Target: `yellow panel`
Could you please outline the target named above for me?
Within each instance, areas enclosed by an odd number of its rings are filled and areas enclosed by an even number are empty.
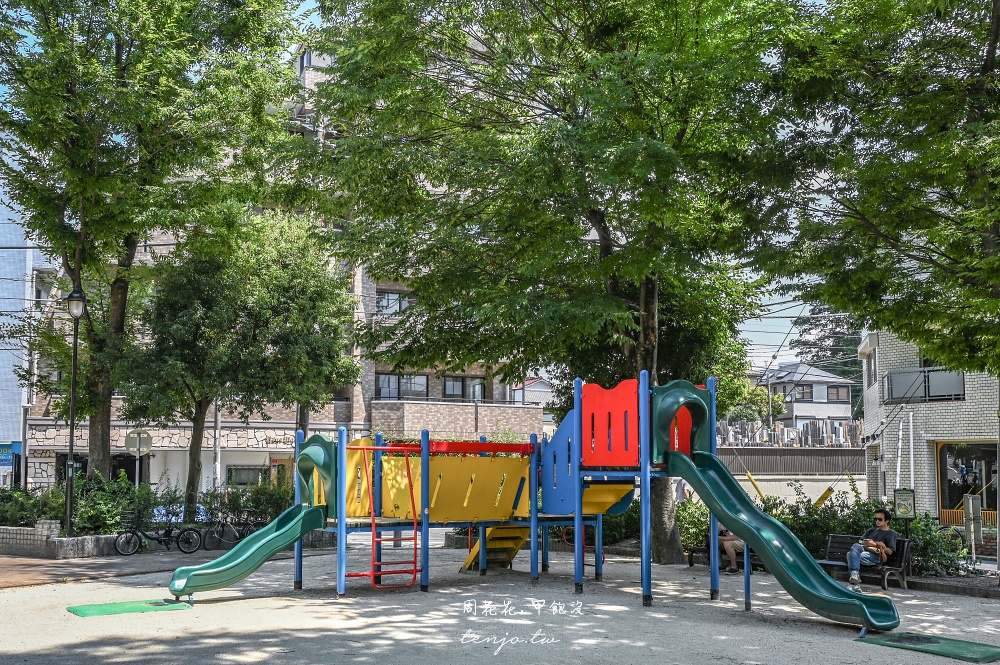
[[[617,503],[634,488],[633,484],[602,484],[589,487],[584,489],[583,498],[583,514],[602,514]]]
[[[347,502],[347,517],[371,517],[371,512],[368,479],[371,474],[372,450],[353,450],[349,448],[347,452],[346,482],[347,492],[346,496]],[[360,439],[351,442],[348,446],[373,446],[372,439]],[[364,468],[366,461],[368,465],[368,472],[367,477]]]
[[[433,456],[430,462],[430,522],[441,522],[507,520],[513,514],[513,503],[522,479],[524,483],[520,503],[527,507],[528,503],[527,479],[529,464],[528,458],[501,458],[470,456]],[[383,458],[383,516],[412,519],[409,487],[407,483],[404,457]],[[419,510],[421,485],[420,474],[420,459],[414,455],[410,460],[414,502]]]
[[[414,506],[419,512],[420,500],[420,475],[421,461],[419,455],[413,456],[394,455],[382,457],[382,513],[384,517],[412,519],[411,498],[410,485],[407,478],[407,459],[409,460],[410,476],[412,478]]]
[[[318,471],[315,467],[313,470],[313,487],[314,489],[313,506],[326,505],[325,488]]]

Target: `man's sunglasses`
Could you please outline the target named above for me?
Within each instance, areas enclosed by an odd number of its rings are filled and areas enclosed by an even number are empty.
[[[885,519],[880,517],[876,517],[873,519],[877,522],[881,522],[885,521]]]

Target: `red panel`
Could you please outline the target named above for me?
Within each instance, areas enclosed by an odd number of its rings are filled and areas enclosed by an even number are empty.
[[[638,467],[639,463],[638,380],[630,379],[607,391],[596,384],[584,384],[582,396],[582,465],[588,467]]]
[[[430,441],[430,454],[456,453],[469,454],[492,453],[516,453],[526,457],[533,452],[533,444],[509,444],[490,442],[485,443],[476,441]],[[421,450],[418,445],[417,450]]]
[[[684,454],[690,456],[691,452],[691,440],[692,418],[690,411],[686,407],[682,407],[677,413],[675,418],[671,424],[672,439],[670,449]]]

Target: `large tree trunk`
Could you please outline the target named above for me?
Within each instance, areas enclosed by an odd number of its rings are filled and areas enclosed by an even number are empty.
[[[676,507],[669,477],[652,478],[651,489],[651,535],[652,561],[658,564],[681,564],[685,562],[676,516]],[[658,294],[658,275],[650,275],[645,278],[640,286],[640,323],[639,340],[636,350],[636,358],[637,370],[646,369],[649,373],[651,385],[658,385],[658,315],[659,311]]]
[[[97,408],[94,414],[89,418],[88,441],[88,476],[92,477],[99,474],[106,479],[110,478],[111,468],[111,453],[110,448],[112,401],[112,388],[109,377],[103,376],[98,376],[90,383],[91,387],[90,391],[92,399],[96,400]]]
[[[196,507],[200,486],[200,481],[203,467],[201,457],[205,425],[207,414],[212,403],[210,399],[203,398],[196,401],[192,422],[192,432],[189,450],[189,465],[184,500],[184,522],[196,522]]]
[[[101,351],[91,356],[98,362],[92,362],[88,372],[95,390],[92,395],[98,402],[97,409],[90,419],[88,475],[92,476],[99,473],[106,478],[110,476],[111,462],[111,434],[112,398],[114,387],[112,376],[125,344],[126,314],[128,293],[131,281],[131,270],[138,244],[138,236],[128,235],[123,242],[123,253],[116,266],[115,277],[110,288],[106,338],[92,347]]]

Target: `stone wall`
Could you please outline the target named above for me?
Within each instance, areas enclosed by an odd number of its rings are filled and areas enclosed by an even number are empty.
[[[40,520],[35,527],[0,527],[0,555],[15,555],[54,559],[61,559],[111,555],[115,554],[114,545],[115,535],[105,535],[64,538],[58,537],[61,522],[53,520]]]

